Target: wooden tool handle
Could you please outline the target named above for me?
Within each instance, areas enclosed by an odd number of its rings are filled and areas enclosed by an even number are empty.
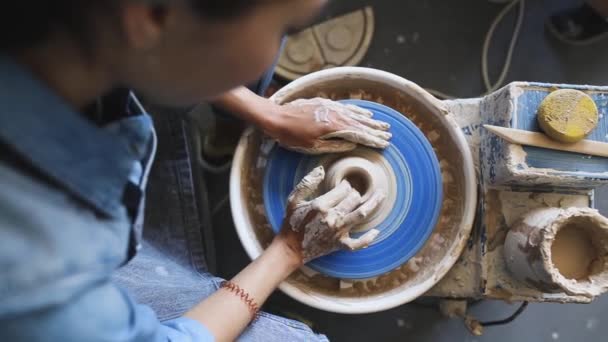
[[[584,154],[604,157],[608,157],[608,143],[589,140],[583,140],[572,144],[562,143],[552,140],[543,133],[534,132],[490,125],[484,125],[484,128],[511,143],[564,151],[580,153]]]

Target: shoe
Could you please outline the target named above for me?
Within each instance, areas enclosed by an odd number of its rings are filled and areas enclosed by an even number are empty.
[[[585,45],[594,43],[604,38],[608,37],[608,20],[585,3],[579,7],[564,10],[550,17],[546,24],[548,31],[562,41],[569,44],[576,45]]]

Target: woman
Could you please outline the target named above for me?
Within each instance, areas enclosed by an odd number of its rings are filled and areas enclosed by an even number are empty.
[[[202,270],[185,267],[181,256],[164,249],[168,242],[154,230],[143,241],[141,232],[145,190],[156,148],[156,136],[150,120],[133,95],[119,89],[128,87],[147,97],[169,105],[189,105],[207,99],[253,123],[287,147],[313,153],[345,151],[359,143],[380,148],[388,146],[387,124],[372,120],[364,110],[314,98],[279,107],[238,85],[254,80],[272,63],[284,31],[308,23],[322,7],[325,0],[22,0],[5,4],[0,16],[0,292],[0,340],[99,341],[144,341],[159,340],[190,341],[271,340],[325,340],[297,323],[265,314],[257,315],[257,310],[282,280],[307,261],[343,247],[355,249],[367,246],[375,236],[374,231],[355,241],[347,232],[380,203],[384,195],[376,192],[366,203],[346,181],[316,199],[311,198],[324,176],[323,169],[314,169],[292,192],[282,230],[263,254],[228,282],[219,282]],[[168,235],[177,235],[180,217],[162,228]],[[186,236],[173,237],[180,243],[201,243]],[[171,216],[168,212],[157,211],[156,216]],[[164,195],[171,196],[174,188],[167,188]]]

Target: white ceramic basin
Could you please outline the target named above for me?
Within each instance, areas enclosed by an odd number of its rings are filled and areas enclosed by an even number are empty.
[[[450,269],[458,259],[468,239],[473,223],[477,199],[477,182],[470,150],[460,129],[443,103],[412,82],[398,76],[374,69],[353,67],[340,67],[316,72],[296,80],[277,92],[271,99],[278,103],[285,103],[296,99],[320,96],[333,99],[358,98],[382,103],[406,115],[423,131],[435,149],[442,169],[444,184],[444,201],[441,215],[433,233],[424,246],[412,259],[389,273],[373,279],[352,281],[329,278],[304,267],[280,285],[280,289],[298,301],[323,310],[350,314],[382,311],[412,301],[432,288]],[[261,194],[261,177],[264,171],[266,156],[273,143],[251,128],[243,134],[234,157],[230,181],[230,193],[232,213],[238,235],[248,255],[253,259],[259,256],[274,235],[265,219]]]

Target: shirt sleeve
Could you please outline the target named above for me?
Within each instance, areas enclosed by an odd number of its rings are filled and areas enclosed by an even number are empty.
[[[150,307],[136,303],[127,292],[108,281],[90,289],[62,305],[24,314],[13,318],[0,318],[0,326],[10,327],[10,329],[0,329],[0,341],[24,341],[28,340],[45,341],[136,341],[209,342],[215,340],[211,333],[199,322],[183,317],[161,323]]]
[[[203,325],[195,321],[184,318],[162,323],[150,307],[140,304],[126,291],[111,280],[111,274],[124,256],[128,231],[122,223],[111,224],[99,220],[88,211],[82,209],[61,192],[33,181],[10,168],[4,167],[0,161],[0,241],[0,341],[147,341],[214,341],[213,337]]]
[[[197,341],[210,342],[215,340],[212,334],[199,322],[185,317],[181,317],[176,319],[165,322],[164,323],[161,329],[167,337],[169,341]]]

